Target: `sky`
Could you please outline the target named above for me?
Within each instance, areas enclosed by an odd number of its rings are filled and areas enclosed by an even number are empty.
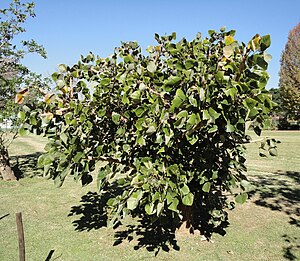
[[[199,31],[204,36],[208,36],[207,31],[211,29],[218,30],[224,26],[229,30],[237,30],[235,40],[247,42],[257,33],[261,35],[270,34],[272,43],[268,51],[273,57],[268,69],[270,79],[267,88],[277,88],[279,79],[280,58],[288,38],[288,34],[300,21],[300,0],[254,0],[250,1],[238,0],[197,0],[153,0],[149,1],[139,0],[52,0],[33,0],[36,5],[36,17],[27,21],[25,26],[27,31],[21,38],[34,39],[45,47],[48,58],[45,60],[37,55],[31,54],[24,59],[23,63],[33,71],[49,76],[56,71],[59,64],[73,65],[80,59],[80,55],[87,55],[90,51],[105,58],[113,52],[114,48],[120,45],[121,41],[137,41],[144,51],[150,45],[155,45],[154,34],[166,35],[176,32],[178,41],[184,37],[191,41]],[[0,0],[0,9],[7,7],[10,2],[9,0]]]

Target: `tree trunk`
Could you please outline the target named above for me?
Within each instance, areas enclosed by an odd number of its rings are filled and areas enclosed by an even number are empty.
[[[182,216],[183,216],[181,226],[180,224],[179,230],[178,228],[179,233],[184,234],[194,234],[194,228],[193,224],[194,222],[193,217],[193,213],[194,209],[193,206],[189,206],[181,205],[180,208]]]
[[[0,151],[0,175],[2,175],[3,179],[6,180],[16,180],[16,177],[10,165],[8,151],[4,146]]]

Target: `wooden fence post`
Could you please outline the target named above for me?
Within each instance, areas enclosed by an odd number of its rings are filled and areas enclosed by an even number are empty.
[[[18,234],[19,248],[19,260],[21,261],[25,261],[25,248],[24,233],[22,219],[22,213],[20,212],[18,213],[16,213],[16,221]]]

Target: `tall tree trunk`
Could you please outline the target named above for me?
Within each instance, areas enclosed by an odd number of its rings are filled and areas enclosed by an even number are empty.
[[[4,180],[16,180],[16,177],[10,165],[8,152],[7,148],[3,147],[2,147],[0,151],[0,173],[2,176]]]

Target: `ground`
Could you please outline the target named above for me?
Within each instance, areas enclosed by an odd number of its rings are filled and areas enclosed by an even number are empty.
[[[248,146],[247,165],[249,170],[248,177],[255,186],[249,201],[229,212],[229,225],[224,236],[215,234],[210,242],[202,241],[200,236],[188,237],[179,234],[167,250],[167,247],[156,248],[153,239],[156,235],[144,233],[131,240],[124,239],[130,230],[130,221],[126,219],[124,227],[119,228],[118,234],[111,229],[102,227],[99,211],[100,205],[95,184],[84,187],[70,179],[60,188],[56,188],[51,180],[46,180],[40,176],[41,172],[35,169],[36,157],[42,152],[45,142],[43,138],[32,136],[18,138],[10,148],[13,163],[16,171],[21,178],[18,182],[8,182],[0,181],[0,261],[18,260],[18,245],[15,218],[15,212],[22,212],[24,228],[27,260],[61,260],[65,261],[90,260],[204,260],[300,260],[300,153],[300,132],[266,132],[265,135],[277,138],[281,140],[278,157],[260,158],[258,154],[258,147],[255,143]]]

